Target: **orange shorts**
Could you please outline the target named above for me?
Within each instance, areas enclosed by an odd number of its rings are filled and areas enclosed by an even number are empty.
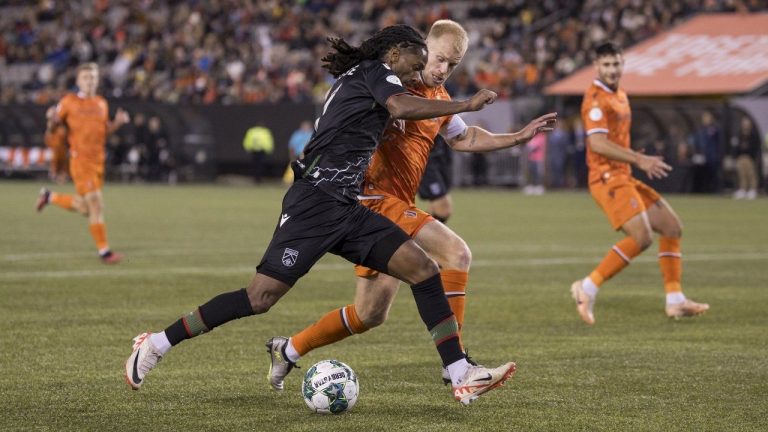
[[[104,167],[103,163],[98,163],[91,161],[87,161],[75,159],[70,159],[70,174],[73,181],[78,195],[83,196],[91,192],[100,191],[103,185]]]
[[[633,217],[644,211],[650,206],[662,198],[653,188],[634,178],[625,174],[617,175],[605,173],[602,179],[589,185],[589,189],[593,198],[607,216],[613,228],[618,230]]]
[[[384,216],[396,224],[412,238],[416,236],[420,229],[429,222],[435,220],[431,215],[404,201],[396,197],[384,194],[374,189],[365,189],[366,197],[382,197],[361,199],[360,203],[367,207],[371,210]],[[356,275],[362,277],[372,277],[378,274],[378,272],[369,268],[359,265],[355,265],[355,271]]]

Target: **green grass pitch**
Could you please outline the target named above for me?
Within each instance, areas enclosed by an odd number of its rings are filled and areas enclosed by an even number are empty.
[[[667,319],[655,245],[603,288],[595,309],[597,324],[590,328],[580,322],[568,292],[571,281],[588,273],[619,237],[586,192],[553,193],[529,198],[510,190],[461,190],[454,192],[456,213],[449,225],[469,243],[473,253],[464,339],[476,361],[494,366],[510,359],[518,362],[518,373],[504,386],[467,407],[459,406],[440,382],[439,359],[406,285],[396,300],[387,323],[367,333],[315,351],[299,363],[306,368],[320,359],[336,358],[352,366],[360,377],[361,393],[356,408],[341,416],[318,416],[307,411],[300,394],[301,369],[288,376],[285,393],[272,392],[266,381],[267,357],[263,344],[270,335],[292,335],[327,311],[352,302],[354,281],[351,266],[335,256],[327,257],[266,315],[239,320],[175,348],[148,377],[142,391],[131,391],[123,379],[123,364],[131,350],[131,337],[146,330],[159,330],[216,294],[246,286],[278,220],[283,189],[277,187],[165,186],[106,185],[105,194],[108,233],[113,247],[126,254],[126,262],[109,268],[97,261],[85,219],[52,207],[37,215],[32,208],[41,183],[0,182],[0,400],[0,430],[256,430],[301,431],[336,430],[370,431],[645,430],[718,431],[767,430],[768,414],[768,200],[736,201],[720,197],[667,196],[684,221],[684,288],[689,297],[712,304],[708,315],[678,322]]]

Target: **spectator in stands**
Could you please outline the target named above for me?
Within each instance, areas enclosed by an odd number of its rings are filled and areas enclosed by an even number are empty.
[[[757,195],[758,178],[756,164],[757,157],[760,147],[760,139],[751,119],[745,116],[741,119],[737,133],[732,137],[731,142],[732,153],[735,160],[736,168],[738,179],[738,189],[733,195],[735,199],[755,199]]]
[[[149,118],[147,130],[148,132],[144,156],[144,161],[146,173],[146,179],[150,181],[159,181],[165,179],[168,174],[169,166],[168,166],[169,149],[168,138],[167,134],[163,128],[159,117],[155,116]]]
[[[245,151],[251,154],[251,165],[252,175],[255,183],[261,183],[267,169],[267,157],[274,152],[274,140],[271,130],[265,126],[263,122],[257,122],[257,125],[251,128],[247,131],[243,141],[243,147]]]
[[[306,120],[301,123],[299,128],[293,132],[289,140],[288,146],[289,148],[289,163],[283,175],[283,183],[287,185],[293,183],[294,177],[293,171],[291,167],[291,162],[295,160],[300,156],[311,137],[313,132],[312,122]]]
[[[567,130],[565,125],[558,123],[554,131],[549,134],[547,150],[547,159],[549,163],[548,169],[550,176],[551,187],[560,188],[566,186],[566,162],[572,146],[570,131]]]
[[[720,169],[722,161],[721,150],[721,134],[719,126],[717,125],[711,112],[706,110],[701,117],[701,126],[695,132],[693,136],[694,154],[692,158],[693,168],[693,192],[704,193],[709,193],[718,192],[720,188]]]
[[[588,173],[586,163],[586,146],[585,133],[580,116],[576,116],[571,122],[573,131],[574,149],[573,155],[571,160],[574,167],[574,174],[576,178],[576,185],[581,188],[586,187],[588,179]]]
[[[296,160],[301,154],[304,148],[311,138],[313,132],[312,123],[306,120],[301,122],[300,127],[293,132],[289,140],[289,155],[291,161]]]
[[[538,134],[526,144],[527,164],[527,183],[523,190],[524,194],[529,195],[542,195],[545,190],[543,183],[544,175],[544,163],[547,150],[547,136],[544,134]]]
[[[765,0],[687,0],[683,3],[644,0],[616,2],[601,0],[578,2],[566,0],[531,1],[451,2],[450,7],[437,0],[388,2],[343,0],[298,2],[286,0],[250,2],[192,2],[161,0],[134,2],[95,2],[88,0],[72,0],[65,2],[27,2],[29,6],[0,5],[0,76],[4,77],[0,90],[0,102],[45,102],[60,98],[74,77],[67,64],[97,61],[107,71],[103,89],[108,96],[159,100],[172,103],[244,103],[317,100],[328,87],[328,76],[315,60],[327,50],[325,36],[335,34],[355,41],[370,30],[401,21],[425,30],[438,18],[451,18],[465,23],[470,33],[470,57],[465,60],[468,74],[490,81],[502,96],[529,94],[589,63],[584,53],[598,40],[612,39],[625,46],[639,42],[699,12],[766,10]],[[531,54],[523,60],[521,53]]]

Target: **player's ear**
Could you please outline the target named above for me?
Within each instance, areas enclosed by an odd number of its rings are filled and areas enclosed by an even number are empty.
[[[388,63],[392,64],[396,63],[399,59],[401,53],[400,52],[400,48],[398,47],[393,47],[388,51],[388,55],[387,53],[389,59]]]

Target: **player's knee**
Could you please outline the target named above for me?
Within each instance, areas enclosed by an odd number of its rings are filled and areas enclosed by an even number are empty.
[[[634,235],[634,239],[637,243],[641,250],[645,250],[651,246],[653,240],[650,232],[644,232],[635,236]]]
[[[472,254],[467,244],[462,239],[458,239],[452,246],[452,249],[450,255],[450,261],[448,268],[456,269],[466,271],[468,271],[472,260]]]
[[[388,316],[388,308],[381,309],[380,307],[375,309],[363,311],[363,314],[357,313],[360,319],[366,328],[369,329],[379,326],[387,320]]]
[[[276,303],[279,298],[278,296],[271,295],[268,291],[255,289],[249,287],[247,290],[248,297],[250,302],[251,308],[255,314],[262,314],[268,312],[272,306]]]
[[[414,270],[412,276],[412,280],[416,283],[423,281],[439,273],[439,267],[436,261],[424,254],[422,260],[414,265]]]
[[[666,237],[677,238],[681,238],[682,234],[683,228],[681,223],[675,223],[672,227],[668,228],[664,233],[661,233]]]
[[[273,302],[265,301],[264,299],[260,299],[254,300],[252,297],[250,302],[252,310],[253,310],[254,314],[262,314],[268,312],[274,303]]]

